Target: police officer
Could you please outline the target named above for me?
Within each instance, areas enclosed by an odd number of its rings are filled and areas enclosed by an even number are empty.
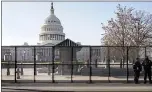
[[[149,82],[150,83],[152,83],[151,78],[151,68],[152,64],[151,59],[150,61],[147,55],[146,57],[142,64],[144,68],[144,81],[145,85],[147,81],[147,76],[148,74]]]
[[[140,73],[142,70],[142,66],[140,62],[139,58],[136,58],[136,61],[133,66],[134,72],[134,80],[135,84],[137,84],[139,79]]]

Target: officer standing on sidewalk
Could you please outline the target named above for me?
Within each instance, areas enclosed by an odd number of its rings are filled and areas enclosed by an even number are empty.
[[[148,74],[149,82],[150,83],[152,83],[151,78],[151,68],[152,64],[151,59],[150,61],[147,55],[146,57],[142,64],[144,68],[144,83],[148,82],[147,81],[147,76]]]
[[[139,58],[136,58],[136,61],[133,66],[134,72],[134,80],[135,84],[137,84],[139,79],[140,73],[142,70],[142,66],[140,62]]]

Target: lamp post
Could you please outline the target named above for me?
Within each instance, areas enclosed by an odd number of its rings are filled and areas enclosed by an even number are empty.
[[[48,70],[48,74],[49,76],[51,72],[50,67],[50,62],[49,60]]]
[[[39,59],[39,53],[36,53],[36,62],[34,62],[35,65],[37,61],[38,63]],[[35,75],[37,75],[37,72],[35,67],[34,72],[35,70]],[[34,53],[35,53],[35,52],[34,51]],[[35,57],[35,56],[34,55],[34,57]],[[35,66],[36,68],[36,65]]]
[[[9,72],[10,70],[10,62],[12,62],[12,54],[10,52],[9,57],[10,55],[9,67]]]
[[[23,59],[25,62],[25,53],[26,53],[24,49],[23,54],[22,58],[23,56],[23,58],[21,62],[21,75],[25,74],[23,72]]]
[[[9,63],[9,59],[7,59],[9,55],[10,57],[11,55],[11,53],[9,54],[6,53],[4,56],[4,61],[7,61],[7,75],[10,75],[10,70]]]

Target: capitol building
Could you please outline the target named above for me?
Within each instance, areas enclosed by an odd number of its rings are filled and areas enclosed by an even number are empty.
[[[52,46],[57,46],[61,44],[72,43],[78,46],[82,45],[81,44],[80,42],[75,42],[69,39],[65,39],[65,33],[63,31],[64,28],[63,27],[60,20],[56,17],[55,12],[55,10],[53,6],[53,3],[51,3],[50,15],[44,20],[44,24],[41,26],[41,30],[39,34],[39,43],[37,45],[33,45],[36,46],[36,50],[35,53],[36,57],[36,61],[52,61]],[[33,47],[26,42],[23,44],[25,45],[17,46],[17,61],[24,61],[29,62],[34,60],[34,47]],[[10,61],[15,61],[15,47],[13,46],[2,46],[2,60],[5,61],[12,60]],[[81,51],[80,50],[76,51],[77,54],[75,58],[80,59],[86,60],[85,61],[89,59],[89,48],[81,48]],[[59,49],[56,48],[55,51],[55,57],[56,59],[59,58],[60,53]],[[99,56],[100,54],[100,48],[97,48],[97,52]],[[85,54],[83,53],[82,52],[83,51],[85,51]]]
[[[63,27],[60,21],[56,16],[54,13],[53,3],[52,3],[50,11],[50,15],[46,18],[42,27],[41,28],[41,33],[39,35],[40,45],[47,45],[52,46],[57,44],[65,40],[65,33],[63,31]]]

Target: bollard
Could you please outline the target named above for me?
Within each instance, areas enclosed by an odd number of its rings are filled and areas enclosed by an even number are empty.
[[[17,73],[16,71],[17,75],[17,79],[20,79],[20,72],[18,67],[17,69]]]

